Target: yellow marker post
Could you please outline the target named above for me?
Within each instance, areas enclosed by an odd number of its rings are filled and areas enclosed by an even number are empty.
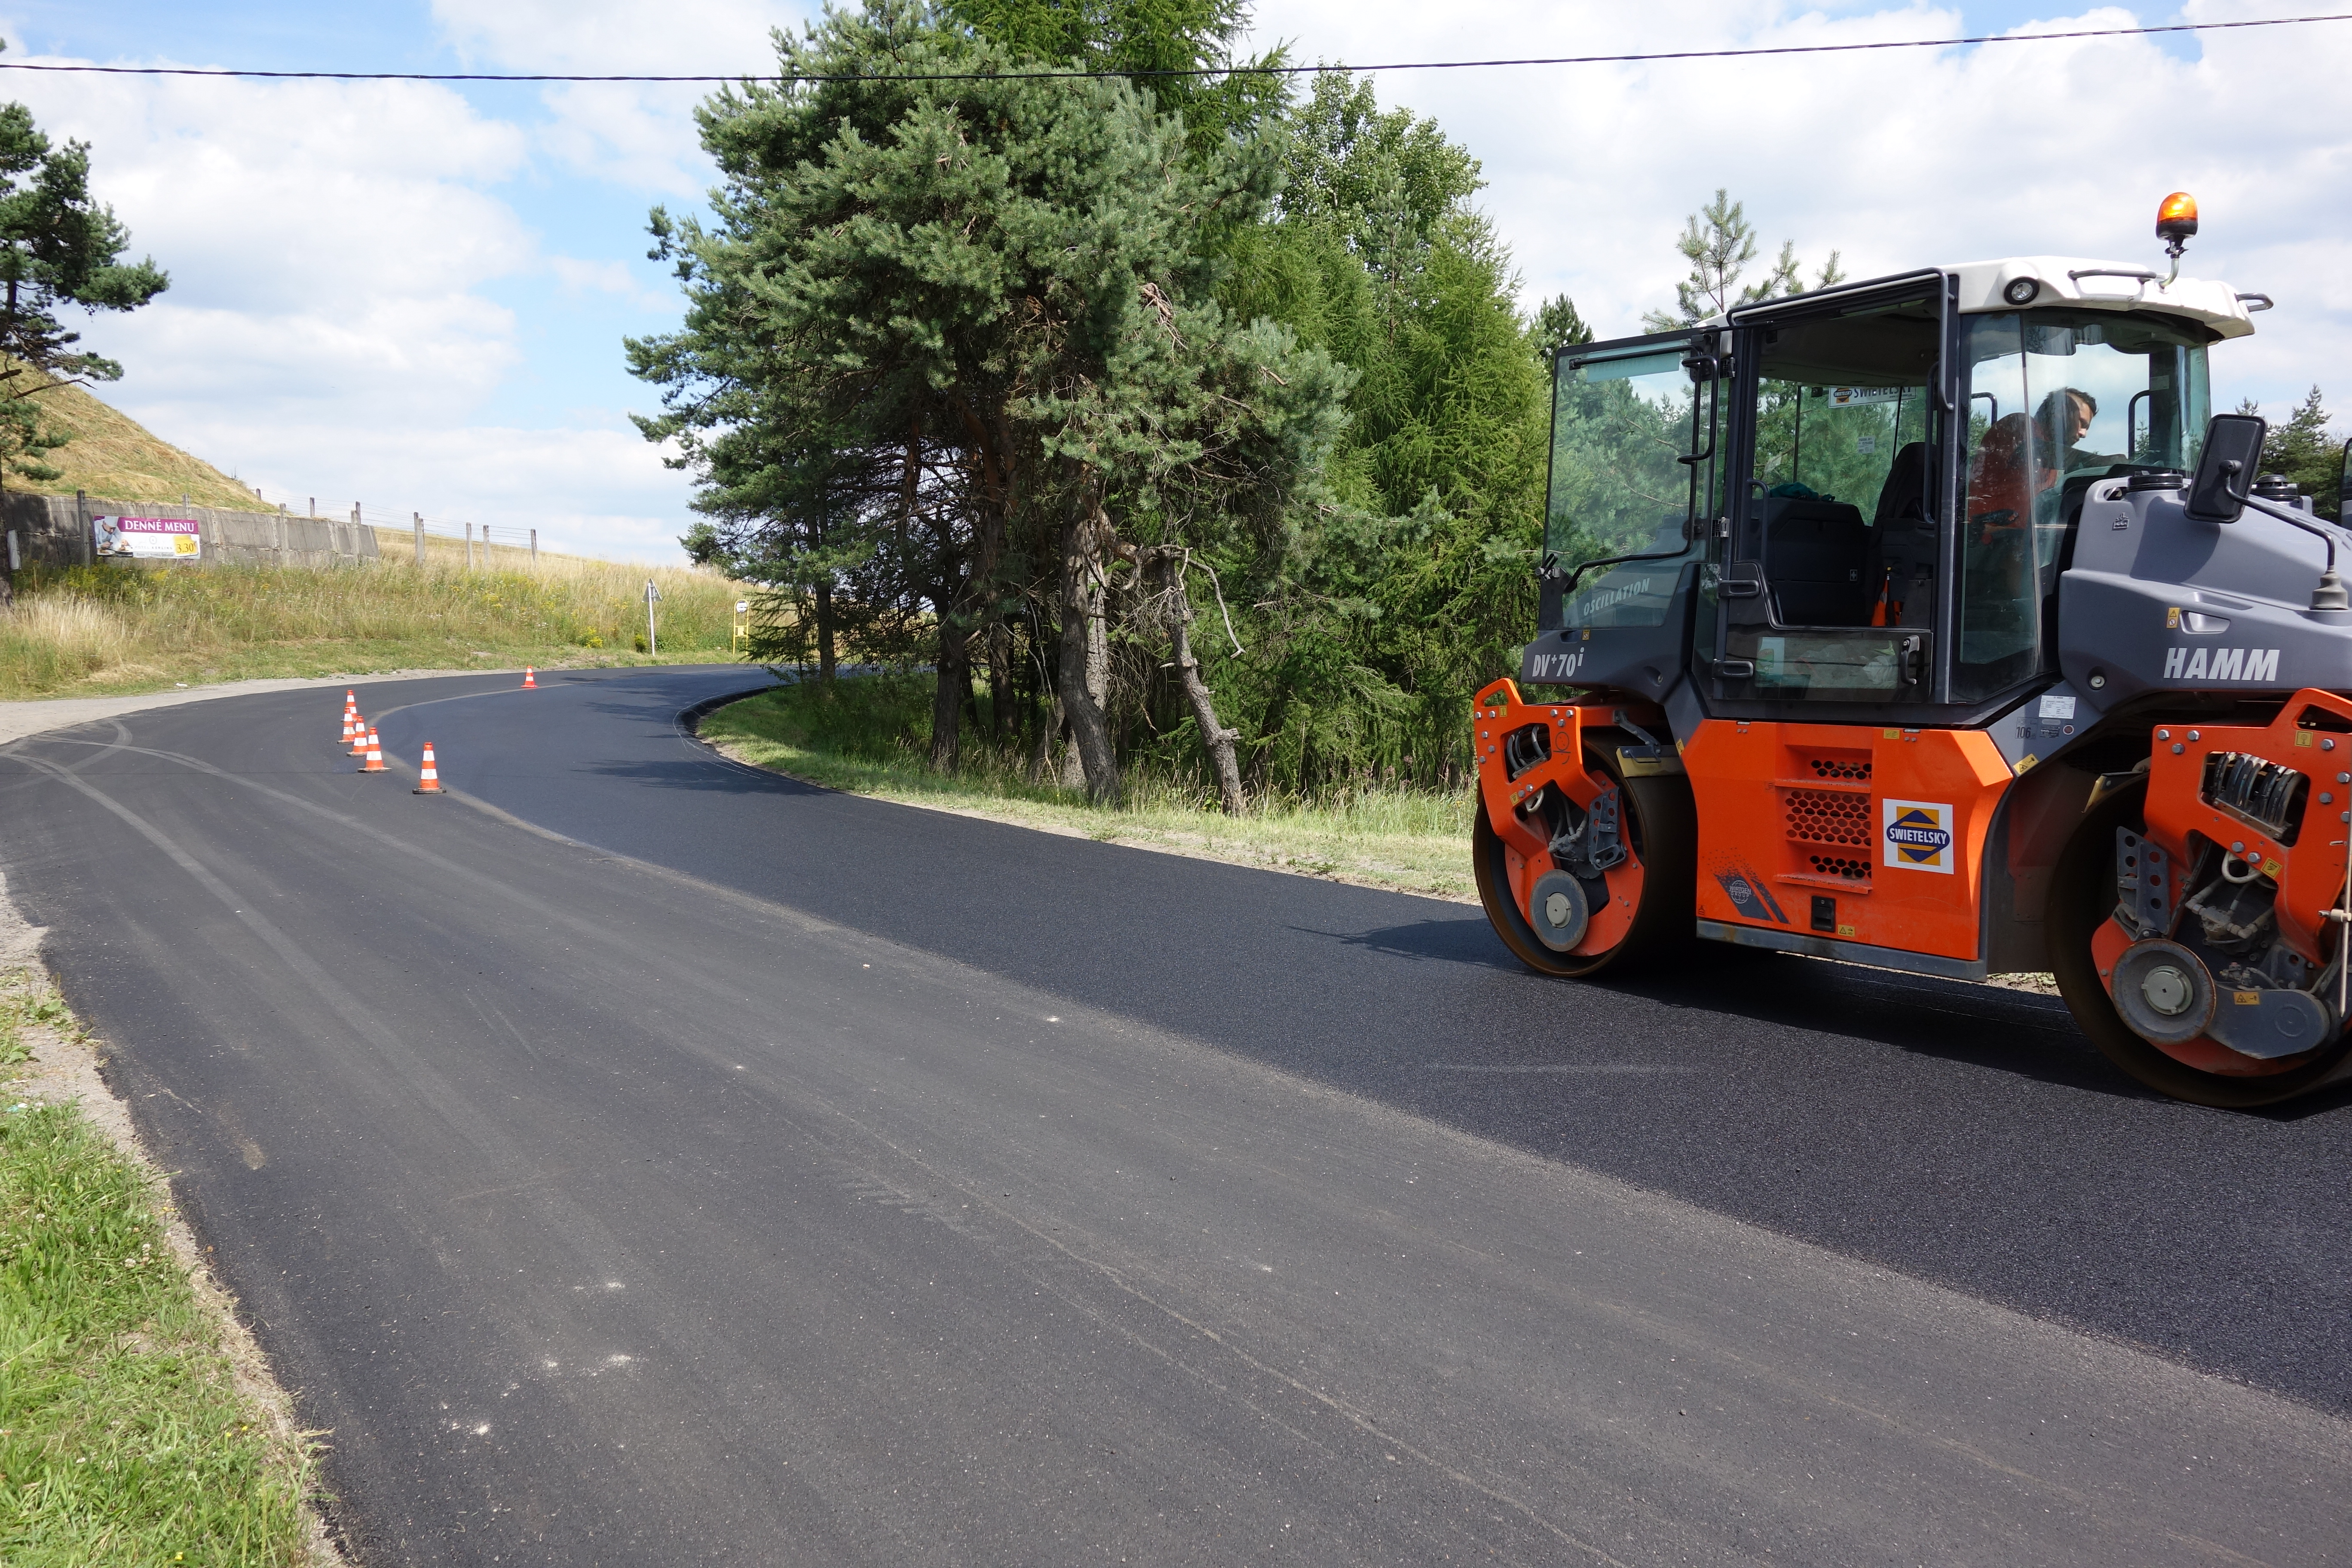
[[[748,652],[751,645],[750,600],[735,601],[730,652]]]

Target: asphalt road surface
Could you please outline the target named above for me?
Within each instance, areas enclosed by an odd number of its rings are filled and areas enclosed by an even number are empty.
[[[403,758],[431,739],[457,798],[422,799],[339,754],[340,690],[242,697],[108,721],[0,748],[0,863],[74,1005],[110,1045],[110,1069],[310,1425],[331,1429],[332,1520],[362,1563],[2326,1563],[2352,1553],[2352,1102],[2341,1094],[2263,1116],[2205,1111],[2142,1095],[2100,1063],[2053,999],[1727,950],[1644,982],[1575,986],[1521,972],[1468,907],[1148,853],[832,795],[724,763],[680,731],[681,709],[750,683],[743,669],[672,669],[364,683],[361,701]]]

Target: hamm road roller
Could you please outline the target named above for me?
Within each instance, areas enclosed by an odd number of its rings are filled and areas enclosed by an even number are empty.
[[[2250,332],[2269,299],[2179,275],[2195,205],[2178,195],[2159,209],[2170,270],[2044,256],[1933,268],[1744,306],[1687,331],[1564,347],[1556,361],[1539,627],[1517,671],[1477,695],[1475,876],[1489,919],[1512,952],[1541,973],[1583,978],[1696,938],[1961,979],[2051,971],[2078,1023],[2115,1066],[2165,1094],[2239,1108],[2303,1094],[2347,1075],[2352,819],[2352,613],[2336,559],[2352,534],[2260,467],[2263,422],[2210,411],[2209,350]]]

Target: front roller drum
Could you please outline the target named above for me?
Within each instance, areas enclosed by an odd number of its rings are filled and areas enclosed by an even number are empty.
[[[1615,766],[1608,745],[1595,743],[1582,749],[1586,792],[1616,810],[1624,858],[1595,877],[1576,875],[1534,846],[1525,825],[1506,835],[1488,816],[1492,805],[1483,791],[1473,835],[1474,870],[1483,906],[1505,945],[1529,968],[1550,976],[1587,978],[1685,944],[1693,936],[1696,815],[1686,779],[1678,775],[1625,778]]]
[[[2352,1043],[2339,1035],[2311,1050],[2286,1057],[2263,1057],[2235,1050],[2215,1037],[2216,988],[2201,959],[2175,942],[2155,938],[2136,942],[2116,923],[2118,831],[2144,835],[2145,784],[2109,795],[2085,814],[2063,853],[2053,881],[2047,916],[2053,968],[2062,994],[2083,1031],[2110,1062],[2144,1085],[2173,1098],[2221,1109],[2250,1109],[2291,1099],[2337,1079]],[[2109,985],[2126,986],[2120,1002]]]

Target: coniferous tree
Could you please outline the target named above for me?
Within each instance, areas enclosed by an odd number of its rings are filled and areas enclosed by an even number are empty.
[[[1688,217],[1675,250],[1691,265],[1689,274],[1676,284],[1676,309],[1672,312],[1650,310],[1643,319],[1646,330],[1661,332],[1693,325],[1726,312],[1732,308],[1803,291],[1802,268],[1790,240],[1785,242],[1770,271],[1756,284],[1742,284],[1745,268],[1758,255],[1754,226],[1745,217],[1744,204],[1729,200],[1727,188],[1718,188],[1714,200]],[[1839,251],[1833,250],[1817,275],[1813,288],[1826,288],[1844,279]]]
[[[121,365],[77,346],[80,338],[58,319],[63,307],[125,312],[146,303],[168,286],[168,277],[149,259],[124,263],[130,236],[110,208],[90,197],[89,144],[80,142],[51,142],[22,103],[0,105],[0,483],[10,471],[38,480],[55,479],[58,472],[42,459],[68,438],[42,419],[38,396],[56,384],[120,380]]]
[[[860,12],[832,12],[802,40],[782,39],[780,80],[724,90],[700,111],[704,139],[725,175],[711,226],[655,216],[658,252],[677,259],[691,301],[687,331],[630,344],[634,369],[669,389],[648,436],[692,437],[681,458],[705,473],[705,503],[771,525],[797,513],[897,541],[898,593],[929,603],[938,686],[930,743],[936,766],[954,767],[975,652],[991,664],[1006,620],[1060,621],[1055,682],[1092,792],[1116,800],[1122,785],[1097,656],[1113,576],[1195,548],[1317,473],[1342,376],[1274,325],[1243,328],[1213,302],[1214,261],[1195,245],[1204,211],[1249,222],[1272,195],[1269,150],[1244,142],[1198,150],[1125,80],[1011,77],[1014,56],[914,0],[871,0]],[[1201,741],[1213,752],[1223,725],[1206,724]]]
[[[2315,508],[2323,516],[2332,519],[2339,514],[2344,442],[2329,437],[2330,416],[2325,409],[2322,391],[2315,384],[2284,423],[2273,426],[2268,432],[2262,458],[2263,471],[2283,474],[2314,499]]]

